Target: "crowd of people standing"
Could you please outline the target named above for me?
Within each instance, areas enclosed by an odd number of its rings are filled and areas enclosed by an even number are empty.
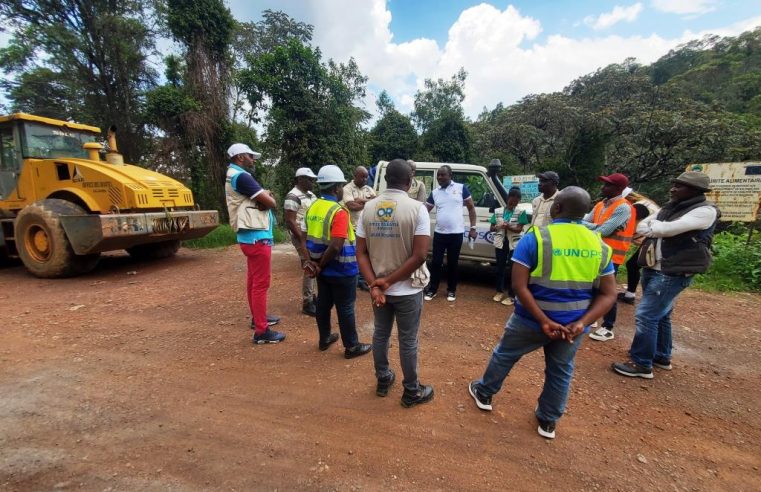
[[[545,381],[535,412],[540,436],[554,439],[556,424],[563,414],[573,376],[575,355],[585,333],[595,341],[613,340],[618,301],[633,304],[641,273],[641,297],[635,313],[635,335],[626,361],[612,363],[612,370],[623,376],[653,379],[653,367],[671,370],[672,335],[671,318],[675,299],[690,283],[694,275],[709,269],[712,232],[721,213],[705,196],[711,185],[706,174],[687,171],[672,180],[671,200],[659,209],[655,202],[631,190],[627,176],[617,173],[600,177],[602,199],[594,205],[587,190],[573,186],[560,189],[560,176],[552,170],[537,174],[540,194],[532,202],[532,213],[519,212],[520,189],[508,190],[505,207],[495,210],[489,221],[495,245],[496,289],[493,300],[514,308],[481,378],[471,382],[467,389],[479,410],[492,411],[492,400],[514,365],[524,354],[542,348],[545,354]],[[447,301],[456,301],[458,261],[464,238],[476,238],[476,210],[467,185],[454,182],[451,168],[443,164],[436,173],[437,185],[428,193],[424,183],[415,178],[415,163],[397,158],[388,163],[384,175],[386,187],[378,196],[368,182],[376,173],[357,166],[351,182],[335,164],[321,167],[316,175],[309,167],[296,170],[293,187],[283,202],[285,223],[302,267],[302,313],[316,318],[319,350],[326,350],[341,338],[346,359],[373,353],[377,396],[386,397],[397,378],[388,358],[392,327],[397,325],[403,391],[401,405],[410,407],[433,400],[433,387],[419,382],[417,358],[420,321],[424,303],[437,297],[446,255]],[[253,176],[252,167],[259,154],[240,142],[227,150],[230,160],[225,188],[231,224],[247,261],[246,289],[255,344],[275,344],[287,337],[272,328],[280,319],[266,313],[276,201],[272,192],[263,189]],[[369,292],[374,317],[372,344],[359,341],[354,311],[358,288]],[[615,275],[624,264],[629,282],[626,291],[617,294]],[[331,312],[335,306],[340,333],[332,333]],[[436,210],[436,225],[431,239],[430,210]],[[432,244],[432,256],[429,273],[425,260]],[[468,212],[469,230],[464,223],[463,206]],[[319,185],[319,199],[311,190]]]

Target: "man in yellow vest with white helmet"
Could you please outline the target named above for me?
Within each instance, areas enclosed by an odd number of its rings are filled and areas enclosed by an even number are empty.
[[[556,422],[563,414],[568,397],[574,366],[574,357],[582,339],[579,335],[588,329],[590,323],[605,313],[616,300],[616,289],[610,249],[602,240],[600,235],[588,229],[580,222],[592,204],[588,193],[579,187],[567,187],[557,194],[550,211],[553,223],[542,227],[533,227],[516,246],[512,259],[514,263],[512,277],[513,287],[518,299],[513,315],[508,319],[502,339],[495,348],[482,378],[469,384],[469,392],[480,410],[492,411],[491,397],[498,392],[514,364],[525,354],[543,347],[545,358],[545,382],[535,413],[539,426],[538,433],[549,440],[555,437]]]
[[[340,167],[333,165],[325,165],[318,171],[317,182],[320,188],[321,197],[313,203],[305,213],[306,230],[306,246],[311,259],[304,267],[317,277],[318,296],[316,310],[316,320],[319,333],[319,349],[325,351],[338,340],[338,335],[331,332],[331,307],[336,306],[340,334],[345,350],[345,358],[349,359],[366,354],[371,350],[371,345],[360,343],[356,329],[354,306],[356,298],[357,280],[359,271],[356,258],[354,229],[351,223],[348,210],[340,205],[346,181]]]

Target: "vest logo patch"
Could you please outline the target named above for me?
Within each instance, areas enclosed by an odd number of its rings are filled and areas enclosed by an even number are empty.
[[[601,252],[594,250],[585,249],[569,248],[554,248],[552,252],[553,256],[577,257],[584,258],[596,258],[601,256]]]
[[[376,215],[379,220],[383,222],[392,222],[397,205],[396,201],[381,201],[376,208]]]

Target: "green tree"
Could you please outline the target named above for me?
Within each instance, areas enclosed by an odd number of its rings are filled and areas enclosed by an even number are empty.
[[[381,160],[391,160],[395,158],[411,159],[416,152],[418,144],[418,137],[409,117],[398,112],[392,105],[383,109],[382,115],[370,132],[370,147],[371,163],[375,163]],[[378,100],[379,110],[381,105],[391,101]]]
[[[297,39],[291,39],[287,43],[261,55],[248,57],[249,67],[241,72],[241,85],[252,108],[264,114],[266,126],[265,146],[278,158],[275,189],[282,193],[291,185],[294,172],[298,167],[307,166],[315,170],[325,163],[336,163],[347,171],[359,164],[367,162],[365,135],[360,124],[369,117],[368,113],[355,105],[355,101],[364,96],[366,79],[359,71],[353,59],[348,64],[322,63],[320,51],[304,44]]]
[[[471,155],[471,138],[469,130],[463,118],[455,113],[444,113],[430,124],[427,131],[422,135],[421,142],[422,157],[432,157],[432,161],[459,163],[468,163]]]
[[[115,125],[120,133],[119,148],[129,161],[138,162],[146,147],[145,123],[141,111],[145,91],[154,85],[156,74],[147,59],[154,49],[155,32],[153,28],[151,3],[143,0],[63,0],[54,2],[38,0],[0,1],[0,18],[12,36],[8,46],[0,50],[0,68],[7,77],[0,83],[10,100],[10,109],[95,124],[103,128]]]
[[[235,23],[229,11],[221,0],[167,0],[165,13],[167,30],[183,48],[182,61],[173,56],[167,59],[167,84],[149,94],[147,112],[155,125],[166,133],[166,149],[163,160],[171,164],[180,162],[185,164],[196,200],[204,207],[216,208],[225,214],[224,179],[227,157],[225,153],[232,131],[229,112],[229,101],[232,64],[229,50]]]
[[[435,81],[427,78],[424,82],[424,89],[417,92],[414,98],[414,110],[412,114],[412,119],[420,130],[424,132],[438,119],[446,115],[459,116],[464,122],[464,116],[462,105],[464,98],[464,86],[467,74],[462,67],[450,80],[439,79]]]

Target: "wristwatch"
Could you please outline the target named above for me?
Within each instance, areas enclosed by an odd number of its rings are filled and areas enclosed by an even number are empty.
[[[471,225],[470,230],[477,230],[477,226],[472,226]]]

